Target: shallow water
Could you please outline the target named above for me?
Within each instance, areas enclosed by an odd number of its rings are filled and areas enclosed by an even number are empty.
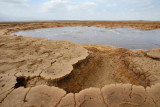
[[[131,49],[145,49],[160,48],[160,29],[152,30],[142,30],[130,28],[121,28],[111,29],[107,28],[91,27],[58,27],[56,28],[47,28],[31,30],[26,31],[22,31],[14,33],[14,34],[18,35],[29,36],[38,37],[42,37],[46,38],[50,40],[66,40],[82,44],[105,44]]]

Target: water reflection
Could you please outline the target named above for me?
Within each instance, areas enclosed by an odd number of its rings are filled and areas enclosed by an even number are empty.
[[[30,36],[39,37],[43,37],[52,40],[66,40],[78,43],[85,44],[106,44],[114,46],[122,47],[130,49],[145,49],[160,48],[160,29],[152,30],[147,30],[149,31],[136,29],[128,28],[121,28],[113,29],[94,27],[58,27],[56,28],[52,28],[38,29],[34,30],[22,31],[15,33],[17,35]]]

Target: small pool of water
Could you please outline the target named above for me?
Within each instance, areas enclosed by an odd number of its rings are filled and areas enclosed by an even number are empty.
[[[92,27],[88,27],[84,26],[86,27],[66,27],[48,28],[39,29],[24,31],[22,31],[14,33],[14,34],[18,35],[29,36],[38,37],[42,37],[46,38],[50,40],[66,40],[82,44],[104,44],[121,47],[131,49],[145,49],[160,48],[160,29],[152,30],[142,30],[130,28],[118,28],[114,29],[106,28]]]

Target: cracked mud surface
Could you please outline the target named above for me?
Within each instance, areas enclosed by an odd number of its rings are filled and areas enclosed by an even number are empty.
[[[144,50],[131,50],[120,48],[104,45],[82,45],[65,41],[59,41],[49,40],[42,38],[38,38],[15,36],[7,35],[11,32],[14,32],[20,30],[29,29],[58,26],[65,26],[64,22],[58,23],[49,24],[45,25],[45,23],[31,23],[27,24],[25,23],[5,25],[0,24],[0,98],[0,107],[159,107],[160,105],[160,49]],[[145,29],[152,29],[155,25],[150,26],[143,23]],[[75,23],[70,26],[79,25],[85,25],[85,23]],[[98,22],[94,24],[90,22],[86,23],[87,24],[97,26]],[[133,28],[139,26],[139,24],[135,25]]]

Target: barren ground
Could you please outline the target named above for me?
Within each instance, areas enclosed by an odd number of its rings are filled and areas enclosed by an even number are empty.
[[[44,38],[29,37],[25,37],[13,35],[10,35],[10,33],[22,30],[27,30],[31,29],[55,27],[72,26],[93,26],[109,28],[134,28],[148,30],[160,28],[160,22],[134,21],[131,22],[127,21],[123,22],[119,21],[115,22],[110,21],[110,22],[99,21],[95,22],[91,21],[83,21],[79,22],[73,21],[57,21],[53,22],[0,22],[0,107],[72,107],[159,107],[160,105],[160,49],[145,50],[141,49],[137,50],[131,50],[105,45],[100,45],[78,44],[67,41],[62,41],[48,40]]]

